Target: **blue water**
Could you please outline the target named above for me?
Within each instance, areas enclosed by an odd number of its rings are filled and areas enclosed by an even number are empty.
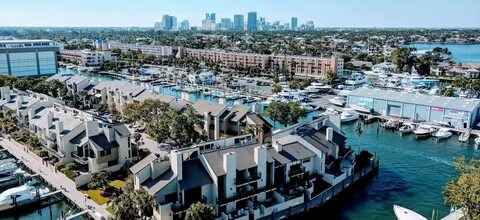
[[[342,129],[346,134],[348,138],[347,142],[352,145],[352,149],[365,149],[377,155],[380,159],[380,166],[379,175],[363,189],[359,189],[352,195],[347,196],[343,203],[334,207],[339,214],[336,218],[341,219],[395,219],[392,208],[394,204],[409,208],[430,219],[433,210],[439,211],[440,218],[448,213],[451,208],[443,203],[443,187],[448,180],[456,175],[453,165],[455,157],[464,155],[468,158],[480,156],[480,150],[474,150],[473,143],[462,144],[457,141],[458,137],[453,135],[449,140],[438,141],[434,138],[423,140],[417,140],[411,135],[400,136],[398,132],[384,131],[380,129],[377,135],[378,124],[364,125],[363,132],[359,135],[354,130],[356,124],[351,125],[343,125]]]
[[[436,47],[447,48],[452,54],[453,60],[459,62],[476,62],[480,63],[480,44],[412,44],[406,46],[410,47],[414,47],[418,50],[430,50]]]
[[[465,144],[460,144],[455,136],[443,141],[438,141],[434,139],[416,140],[410,135],[401,136],[397,133],[379,129],[377,134],[377,124],[365,125],[362,134],[358,135],[355,131],[355,124],[342,125],[342,130],[348,138],[347,142],[356,150],[365,149],[377,155],[380,159],[380,168],[379,175],[373,180],[368,183],[366,187],[357,189],[329,210],[329,213],[335,213],[330,219],[395,219],[392,206],[396,204],[412,209],[416,211],[429,219],[433,210],[440,211],[439,217],[447,214],[450,207],[443,202],[443,187],[448,180],[456,175],[453,167],[454,157],[465,155],[467,158],[480,157],[480,150],[473,150],[473,143]],[[190,94],[188,98],[192,103],[204,98],[217,103],[218,99],[209,96],[205,97],[199,94],[195,95]],[[91,78],[103,81],[108,80],[126,80],[113,77],[89,73]],[[169,88],[155,89],[162,93],[182,98],[181,93],[174,91]],[[319,112],[311,112],[305,120],[310,120]],[[234,103],[229,101],[229,105]]]

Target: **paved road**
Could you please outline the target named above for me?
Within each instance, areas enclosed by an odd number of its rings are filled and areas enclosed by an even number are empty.
[[[65,196],[75,203],[79,207],[84,210],[88,210],[88,214],[94,219],[101,219],[101,217],[109,218],[110,214],[105,208],[92,201],[88,199],[85,204],[85,197],[83,193],[77,190],[74,182],[63,175],[59,175],[60,173],[55,172],[54,166],[50,165],[46,166],[46,165],[42,163],[42,159],[31,151],[27,152],[25,150],[26,147],[12,140],[11,141],[4,139],[0,141],[0,144],[18,159],[22,161],[28,167],[35,172],[40,174],[43,179],[51,184],[56,190],[60,189],[64,196]],[[94,207],[92,211],[88,209],[87,205]]]

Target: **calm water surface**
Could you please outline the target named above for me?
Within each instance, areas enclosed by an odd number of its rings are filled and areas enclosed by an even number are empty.
[[[430,50],[436,47],[447,48],[451,53],[452,51],[453,60],[457,61],[458,62],[476,62],[480,63],[480,44],[412,44],[406,46],[410,47],[414,47],[418,49],[416,50]]]

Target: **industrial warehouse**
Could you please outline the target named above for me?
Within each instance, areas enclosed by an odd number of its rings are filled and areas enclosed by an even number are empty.
[[[411,119],[415,121],[438,122],[447,123],[456,128],[470,128],[474,127],[477,120],[480,104],[480,100],[476,99],[467,99],[455,97],[448,97],[393,91],[389,90],[365,88],[358,88],[349,94],[347,100],[347,106],[360,105],[372,109],[374,113],[391,116]]]

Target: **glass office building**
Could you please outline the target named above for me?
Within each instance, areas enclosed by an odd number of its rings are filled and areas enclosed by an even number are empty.
[[[38,76],[53,75],[57,73],[57,52],[59,51],[59,47],[52,41],[48,40],[6,40],[4,41],[0,41],[0,74],[22,77],[27,76]]]

